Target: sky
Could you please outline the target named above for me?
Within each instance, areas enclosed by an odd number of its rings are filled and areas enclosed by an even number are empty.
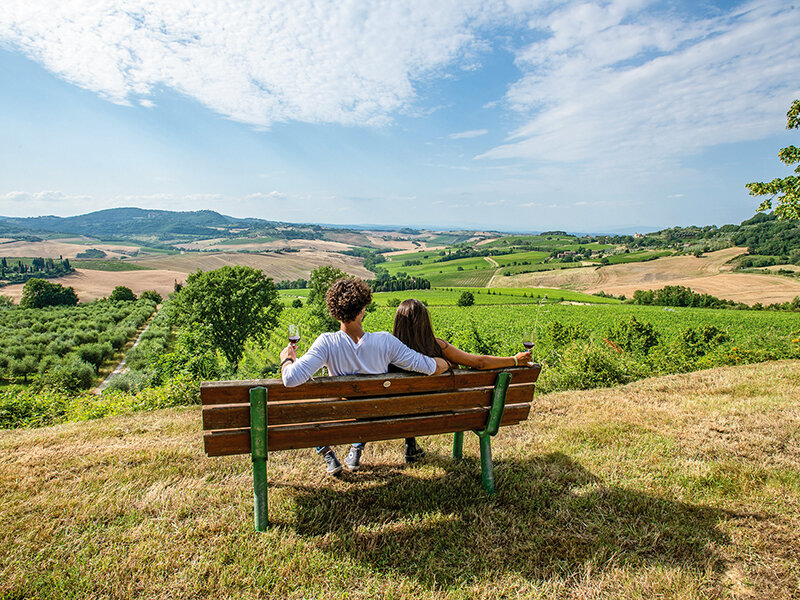
[[[745,184],[790,174],[776,156],[780,147],[798,143],[797,131],[786,131],[786,110],[800,94],[800,5],[788,0],[721,1],[407,0],[4,0],[0,13],[0,216],[73,215],[122,206],[176,210],[211,209],[231,216],[314,223],[597,233],[659,229],[668,226],[737,223],[752,216],[760,200],[748,195]]]

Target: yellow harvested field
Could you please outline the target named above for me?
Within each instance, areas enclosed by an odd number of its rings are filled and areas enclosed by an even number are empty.
[[[350,274],[365,278],[373,277],[372,273],[363,268],[361,258],[319,251],[300,251],[282,254],[252,254],[232,252],[222,253],[191,253],[153,257],[145,257],[128,261],[148,268],[191,273],[198,269],[205,271],[216,269],[226,265],[245,265],[262,270],[268,276],[276,280],[292,280],[300,278],[307,278],[312,270],[322,265],[333,265]]]
[[[113,272],[76,269],[76,272],[63,277],[48,280],[62,285],[73,287],[81,302],[88,302],[98,298],[107,297],[117,285],[127,286],[138,296],[143,290],[155,290],[165,297],[174,290],[175,282],[182,283],[188,275],[184,272],[165,270],[146,270]],[[23,284],[5,286],[0,291],[3,295],[12,297],[17,304],[22,296]]]
[[[71,240],[45,240],[38,242],[6,240],[0,240],[0,257],[32,257],[55,258],[61,257],[71,259],[75,259],[77,254],[91,248],[102,250],[106,253],[108,258],[117,258],[128,256],[137,251],[138,247],[133,245],[111,244],[91,241],[80,238],[75,238]]]
[[[228,265],[245,265],[259,269],[276,281],[308,278],[312,269],[325,265],[332,265],[352,275],[368,279],[373,277],[372,273],[364,269],[359,258],[316,251],[281,254],[209,253],[192,253],[144,258],[125,261],[140,265],[150,270],[112,272],[77,269],[75,273],[51,281],[74,288],[81,302],[91,301],[96,298],[108,296],[116,286],[123,285],[132,289],[138,296],[143,290],[154,289],[164,296],[173,291],[175,282],[183,283],[187,275],[199,269],[203,271],[213,270]],[[22,295],[23,284],[6,286],[0,289],[0,294],[11,297],[18,303]]]
[[[727,263],[732,259],[747,252],[745,248],[730,248],[706,254],[702,257],[686,256],[666,257],[651,261],[607,266],[602,268],[588,267],[523,274],[509,277],[498,275],[491,283],[492,287],[557,287],[590,293],[603,291],[609,294],[631,296],[635,290],[659,289],[668,285],[682,285],[700,293],[707,293],[720,298],[751,304],[759,302],[766,304],[789,301],[800,294],[800,281],[780,276],[732,272],[733,267]]]
[[[324,240],[305,240],[301,239],[289,240],[280,240],[239,244],[234,245],[221,243],[222,239],[215,240],[202,240],[201,241],[176,245],[187,250],[211,250],[219,252],[262,251],[277,250],[285,248],[334,252],[340,252],[349,250],[353,247],[346,243]]]
[[[767,270],[772,271],[787,270],[789,271],[800,272],[800,266],[796,265],[787,264],[783,265],[777,265],[766,267]]]

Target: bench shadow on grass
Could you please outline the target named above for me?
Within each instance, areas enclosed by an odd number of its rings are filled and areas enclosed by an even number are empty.
[[[555,453],[536,457],[494,462],[498,494],[490,499],[480,486],[479,463],[473,458],[454,463],[450,458],[430,457],[427,462],[444,469],[445,474],[424,478],[425,470],[387,466],[367,467],[349,479],[353,486],[348,490],[290,485],[294,516],[290,522],[272,524],[289,527],[334,555],[350,554],[354,559],[382,572],[403,574],[426,586],[436,587],[480,581],[483,575],[518,574],[527,579],[574,578],[584,573],[589,564],[594,572],[614,566],[678,565],[700,571],[719,571],[723,566],[711,548],[726,541],[716,524],[731,515],[723,511],[664,499],[606,484],[564,454]]]

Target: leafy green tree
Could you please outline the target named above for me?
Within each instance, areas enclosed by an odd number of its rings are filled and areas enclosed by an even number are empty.
[[[31,355],[27,355],[19,359],[14,359],[9,362],[8,369],[13,376],[19,377],[23,377],[24,382],[27,383],[28,375],[35,373],[37,369],[37,362],[35,357]]]
[[[745,186],[753,196],[771,196],[760,204],[757,210],[764,211],[772,209],[772,201],[776,200],[775,212],[781,220],[795,220],[800,219],[800,164],[793,171],[798,175],[793,175],[783,178],[777,178],[768,183],[760,182],[749,183]],[[780,150],[778,154],[781,161],[787,165],[792,165],[800,162],[800,149],[791,145]],[[800,100],[795,99],[787,113],[787,129],[800,129]]]
[[[113,301],[136,301],[136,296],[133,291],[129,288],[125,286],[116,286],[108,298]]]
[[[59,284],[49,282],[43,279],[34,278],[28,280],[23,287],[23,292],[19,307],[26,308],[40,308],[48,306],[57,306],[61,305],[74,306],[78,304],[78,299],[77,295],[72,287],[65,287]]]
[[[206,272],[198,271],[189,275],[185,284],[176,297],[177,304],[176,319],[183,325],[197,327],[207,336],[213,347],[220,350],[235,372],[244,350],[245,343],[248,339],[263,340],[277,324],[280,313],[283,307],[272,279],[265,277],[262,271],[250,267],[237,265]]]
[[[336,331],[339,327],[339,322],[330,315],[325,300],[325,296],[332,283],[341,278],[348,277],[346,273],[335,267],[328,265],[319,267],[311,272],[309,283],[310,291],[307,302],[312,319],[312,324],[316,331]]]
[[[457,301],[457,305],[463,307],[472,306],[475,300],[473,294],[468,291],[464,291],[460,296]]]
[[[140,299],[144,299],[153,301],[157,305],[163,303],[163,298],[157,291],[153,290],[145,290],[140,294]]]

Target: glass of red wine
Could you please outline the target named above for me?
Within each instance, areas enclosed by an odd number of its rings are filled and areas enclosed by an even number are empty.
[[[296,324],[290,324],[288,327],[288,339],[291,344],[296,345],[301,338],[300,327]]]
[[[531,351],[535,344],[535,332],[532,330],[523,332],[522,343],[526,350]]]

